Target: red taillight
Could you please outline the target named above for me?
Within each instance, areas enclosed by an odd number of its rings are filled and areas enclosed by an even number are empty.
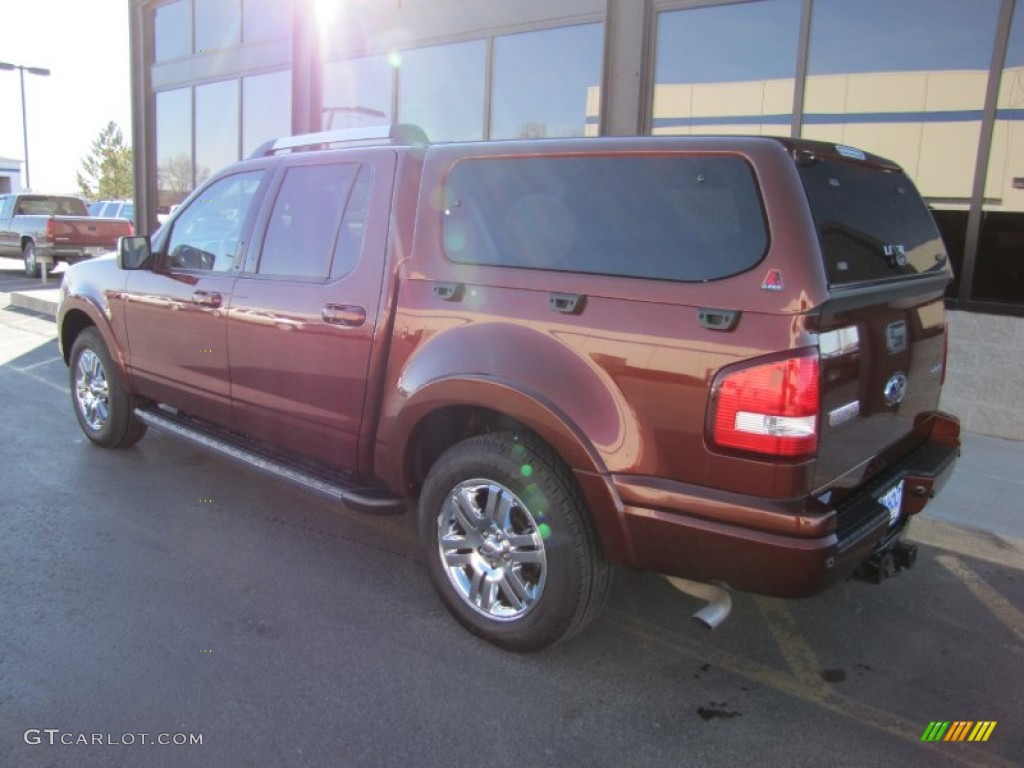
[[[134,233],[134,228],[133,224],[130,220],[128,223],[128,232],[127,236],[131,237]]]
[[[56,232],[56,225],[55,221],[51,216],[47,221],[45,232],[46,239],[52,242],[54,240]]]
[[[809,457],[818,450],[818,416],[820,408],[819,361],[816,352],[751,366],[726,372],[717,384],[713,433],[713,440],[716,446],[786,457]]]

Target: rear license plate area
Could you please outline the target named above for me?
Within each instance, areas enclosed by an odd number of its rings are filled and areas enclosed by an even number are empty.
[[[889,512],[889,523],[890,527],[894,526],[899,520],[901,514],[904,484],[902,478],[898,483],[885,491],[881,496],[877,497],[878,502]]]

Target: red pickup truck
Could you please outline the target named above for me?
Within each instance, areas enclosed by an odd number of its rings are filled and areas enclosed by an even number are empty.
[[[133,230],[131,222],[115,218],[97,218],[89,216],[85,203],[78,197],[25,193],[0,195],[0,256],[23,258],[26,275],[38,277],[44,266],[51,272],[60,262],[74,263],[115,249],[120,236],[131,236]]]
[[[666,574],[687,591],[711,597],[709,625],[728,612],[722,586],[782,597],[810,596],[855,573],[876,582],[915,564],[915,548],[903,539],[908,524],[950,476],[959,454],[959,421],[937,409],[945,367],[944,291],[951,277],[949,261],[929,210],[906,175],[891,162],[842,145],[761,137],[650,137],[568,139],[428,145],[414,129],[399,126],[278,139],[204,183],[153,238],[124,238],[117,256],[74,266],[65,275],[57,322],[77,420],[90,441],[110,449],[131,446],[150,426],[368,513],[400,513],[415,501],[426,569],[449,611],[470,630],[508,649],[532,651],[569,637],[597,613],[608,590],[612,564]]]

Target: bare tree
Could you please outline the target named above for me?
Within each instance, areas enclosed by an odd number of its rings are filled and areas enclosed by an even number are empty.
[[[546,138],[548,134],[547,128],[547,124],[542,122],[527,122],[518,126],[517,131],[517,137],[523,139]]]
[[[194,170],[191,157],[186,153],[180,153],[170,157],[158,167],[157,179],[158,187],[158,206],[170,206],[181,202],[192,190],[195,186],[197,181],[200,182],[209,176],[209,169],[201,166]]]

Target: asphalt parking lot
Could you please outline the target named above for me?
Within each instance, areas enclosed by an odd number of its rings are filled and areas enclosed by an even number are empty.
[[[732,618],[712,633],[688,617],[699,606],[655,575],[619,571],[609,606],[583,636],[533,657],[506,654],[466,634],[445,612],[426,579],[408,520],[360,516],[251,474],[152,432],[134,449],[110,453],[87,444],[75,422],[50,319],[0,304],[0,394],[4,424],[0,464],[0,766],[438,766],[923,765],[1012,766],[1024,756],[1024,557],[1000,537],[928,523],[917,568],[880,586],[849,582],[811,600],[787,602],[736,593]],[[996,722],[986,743],[921,741],[933,721]],[[31,283],[6,270],[0,274],[0,293]]]

